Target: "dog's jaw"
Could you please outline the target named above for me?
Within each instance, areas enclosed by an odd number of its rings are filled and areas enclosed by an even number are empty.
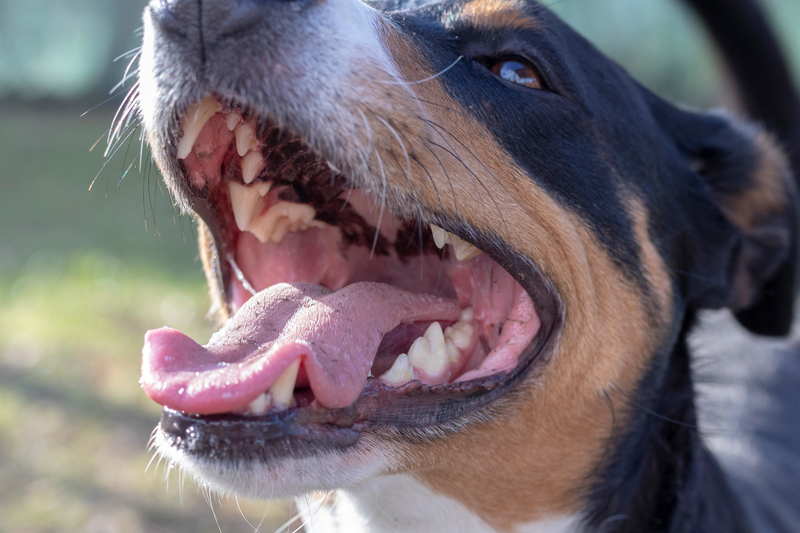
[[[263,465],[255,462],[247,468],[204,458],[193,457],[174,448],[161,432],[155,430],[152,445],[161,456],[170,464],[176,465],[204,486],[222,495],[236,495],[264,499],[286,499],[319,491],[333,491],[342,487],[355,485],[369,479],[373,479],[395,469],[399,450],[390,443],[377,440],[367,434],[357,450],[342,454],[337,453],[319,454],[312,457],[296,459],[286,459],[279,465]]]

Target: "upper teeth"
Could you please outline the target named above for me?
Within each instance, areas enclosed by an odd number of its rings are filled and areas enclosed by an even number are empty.
[[[455,235],[435,225],[431,225],[432,236],[437,247],[441,249],[447,244],[451,244],[454,248],[454,252],[457,260],[460,261],[471,259],[483,254],[478,248]]]
[[[266,202],[265,197],[270,190],[271,184],[266,182],[251,186],[244,186],[236,182],[227,182],[235,221],[240,231],[249,231],[258,238],[260,242],[265,243],[271,240],[279,244],[288,232],[302,231],[312,227],[325,228],[325,223],[315,220],[316,211],[311,205],[281,201],[270,207],[266,212],[262,213]]]
[[[287,233],[305,230],[311,227],[324,228],[325,224],[314,219],[317,211],[310,205],[281,201],[270,208],[266,213],[252,221],[249,230],[258,238],[260,242],[265,243],[270,240],[279,244]]]
[[[263,183],[253,187],[246,187],[236,182],[228,182],[228,186],[234,217],[238,228],[242,231],[247,231],[250,227],[252,221],[260,215],[265,203],[264,197],[268,192],[270,187],[270,183]]]
[[[242,122],[242,117],[237,113],[229,113],[226,118],[226,123],[229,130],[232,131],[235,129],[238,124]]]
[[[243,181],[247,184],[251,184],[260,172],[264,164],[264,160],[262,156],[259,152],[250,152],[242,159],[242,169]]]
[[[251,124],[245,123],[236,127],[235,131],[236,145],[238,154],[243,157],[252,149],[257,148],[258,142],[255,137],[255,132],[254,128]]]
[[[220,110],[220,106],[216,100],[211,96],[207,96],[197,103],[190,107],[186,115],[183,126],[183,137],[180,139],[178,147],[178,159],[184,159],[189,156],[198,137],[203,128],[211,117]]]

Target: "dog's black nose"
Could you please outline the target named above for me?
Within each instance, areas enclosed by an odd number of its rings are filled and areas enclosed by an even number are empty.
[[[179,44],[191,46],[201,53],[208,49],[213,48],[224,41],[243,37],[256,27],[263,19],[270,3],[285,4],[298,2],[298,0],[151,0],[148,7],[149,15],[163,36],[171,40],[183,41]]]

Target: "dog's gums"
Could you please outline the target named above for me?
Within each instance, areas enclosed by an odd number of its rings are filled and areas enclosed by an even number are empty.
[[[530,351],[542,323],[530,295],[503,267],[474,245],[434,224],[400,219],[384,208],[379,193],[351,188],[347,180],[299,139],[263,118],[209,95],[188,109],[176,154],[193,189],[207,198],[214,207],[216,231],[222,238],[221,249],[229,270],[227,292],[229,308],[235,313],[204,347],[177,331],[165,328],[146,334],[141,385],[152,399],[170,409],[193,415],[230,415],[260,416],[289,409],[346,410],[362,398],[361,406],[383,396],[376,404],[386,408],[402,395],[408,425],[415,425],[414,397],[424,406],[426,394],[442,399],[469,390],[494,388],[531,362]],[[372,415],[357,405],[358,421],[368,422]],[[350,413],[335,422],[353,421]]]

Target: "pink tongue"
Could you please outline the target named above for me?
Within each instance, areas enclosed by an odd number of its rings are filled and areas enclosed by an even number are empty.
[[[206,415],[240,411],[269,388],[296,359],[301,358],[316,400],[325,408],[344,408],[354,403],[363,389],[379,345],[384,335],[402,323],[421,321],[455,321],[460,309],[457,301],[416,294],[379,283],[353,283],[335,293],[313,284],[277,284],[253,296],[220,331],[213,335],[208,345],[202,347],[184,334],[167,327],[146,333],[143,354],[141,385],[148,396],[159,404],[184,412]]]

